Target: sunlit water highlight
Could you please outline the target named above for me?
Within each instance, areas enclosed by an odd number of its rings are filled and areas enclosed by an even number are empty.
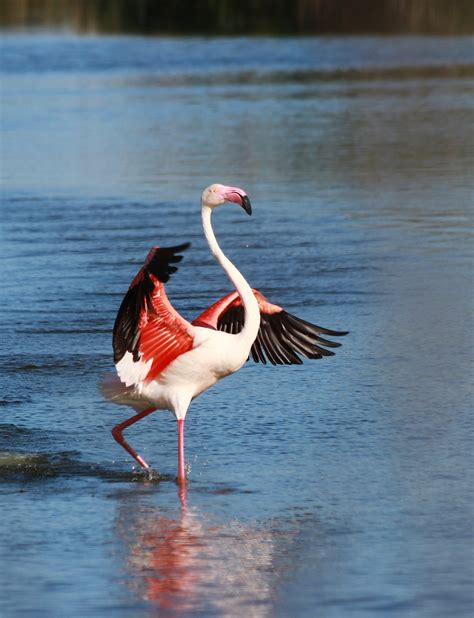
[[[233,616],[469,616],[472,609],[472,318],[472,73],[471,38],[163,39],[7,35],[2,41],[0,291],[0,491],[2,507],[0,588],[1,615]],[[270,368],[250,364],[193,403],[187,422],[188,492],[180,497],[176,483],[176,427],[170,415],[157,413],[128,432],[129,439],[155,468],[150,482],[112,441],[109,429],[128,412],[103,402],[96,388],[100,374],[111,369],[111,329],[120,299],[151,244],[194,243],[169,288],[171,300],[190,319],[230,288],[209,254],[200,229],[198,202],[201,189],[214,180],[240,185],[249,192],[255,211],[251,220],[232,206],[215,214],[215,226],[221,244],[252,284],[290,311],[323,325],[352,331],[335,357],[297,367]]]

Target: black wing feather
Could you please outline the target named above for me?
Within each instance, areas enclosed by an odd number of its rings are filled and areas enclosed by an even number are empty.
[[[312,359],[317,359],[334,355],[334,351],[325,349],[339,347],[341,343],[328,340],[320,336],[322,334],[332,336],[341,336],[346,335],[347,331],[337,331],[324,328],[301,319],[283,310],[277,313],[267,314],[261,312],[260,328],[255,341],[251,348],[251,356],[254,361],[266,364],[267,358],[273,365],[282,364],[302,364],[302,360],[299,355]],[[217,329],[232,334],[237,334],[242,330],[244,323],[244,306],[231,306],[218,320]]]
[[[168,282],[170,275],[175,273],[177,271],[177,267],[171,265],[171,264],[180,262],[184,256],[176,254],[188,249],[191,246],[190,243],[183,243],[183,244],[171,247],[163,248],[157,248],[145,266],[145,270],[151,273],[160,281],[164,283]]]

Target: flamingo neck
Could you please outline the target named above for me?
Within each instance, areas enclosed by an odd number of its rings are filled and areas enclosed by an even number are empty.
[[[245,314],[245,322],[244,327],[238,335],[233,335],[243,340],[250,347],[253,343],[257,335],[260,325],[260,312],[256,298],[250,286],[240,272],[224,254],[220,247],[214,234],[211,222],[211,217],[212,209],[205,205],[202,206],[202,218],[204,233],[210,249],[216,259],[228,276],[232,283],[235,287],[243,303]]]

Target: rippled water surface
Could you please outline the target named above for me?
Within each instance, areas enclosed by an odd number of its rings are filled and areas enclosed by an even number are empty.
[[[472,38],[179,39],[8,35],[1,42],[1,158],[2,194],[0,237],[0,557],[1,616],[356,616],[470,616],[473,608],[472,481],[472,221],[473,77]],[[156,413],[127,432],[131,442],[154,465],[155,479],[147,482],[111,438],[110,429],[128,413],[103,401],[96,387],[101,373],[112,369],[111,332],[119,302],[151,244],[194,243],[168,288],[172,302],[190,319],[230,289],[227,280],[210,255],[200,231],[199,194],[212,181],[243,186],[253,201],[252,219],[232,205],[215,214],[216,233],[223,247],[253,285],[294,314],[326,326],[352,331],[335,357],[294,367],[248,365],[194,402],[187,419],[188,489],[180,494],[176,484],[176,426],[170,414]]]

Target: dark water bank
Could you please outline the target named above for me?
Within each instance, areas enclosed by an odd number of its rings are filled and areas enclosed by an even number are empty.
[[[0,4],[0,25],[11,27],[35,26],[67,28],[82,32],[149,33],[266,34],[364,33],[421,33],[454,34],[469,33],[474,30],[474,4],[469,0],[413,0],[409,2],[401,0],[359,0],[352,2],[345,0],[226,0],[176,0],[169,2],[150,0],[3,0]]]

